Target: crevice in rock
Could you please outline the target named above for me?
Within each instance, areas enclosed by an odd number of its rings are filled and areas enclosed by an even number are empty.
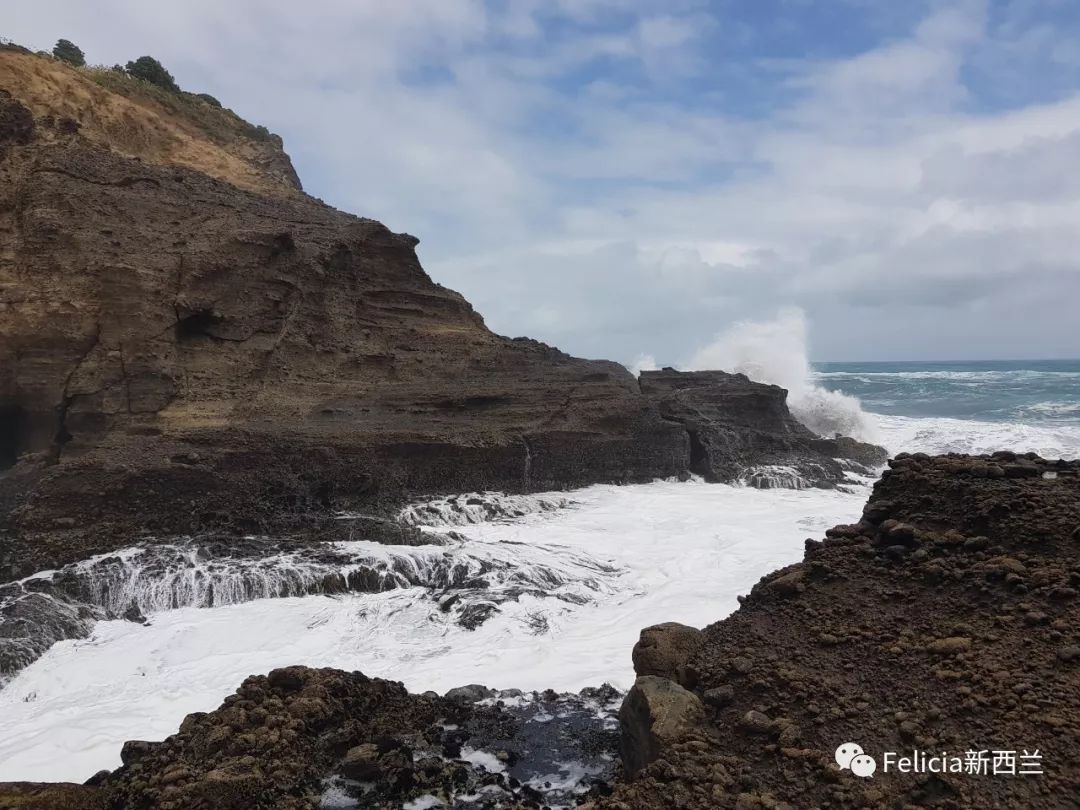
[[[75,397],[69,393],[72,381],[90,355],[96,348],[100,342],[101,336],[101,326],[99,322],[91,342],[73,366],[65,379],[61,400],[56,406],[56,430],[47,457],[47,464],[57,464],[60,460],[64,446],[74,438],[67,426],[67,416],[69,408]]]
[[[222,320],[211,308],[201,308],[183,316],[177,313],[176,332],[177,341],[181,343],[189,342],[199,337],[216,337],[208,331]]]
[[[49,455],[49,463],[56,464],[60,461],[64,446],[74,438],[67,426],[67,412],[74,397],[65,396],[57,408],[57,428]]]
[[[708,451],[701,439],[697,431],[689,428],[685,428],[690,444],[690,471],[698,475],[707,476],[709,472],[709,458]]]
[[[123,348],[123,343],[119,341],[117,345],[118,353],[118,357],[121,369],[122,380],[125,394],[125,405],[127,413],[132,413],[131,402],[130,380],[128,374]]]
[[[7,469],[15,465],[21,450],[24,439],[25,424],[26,420],[24,410],[17,404],[2,404],[0,408],[0,470]]]

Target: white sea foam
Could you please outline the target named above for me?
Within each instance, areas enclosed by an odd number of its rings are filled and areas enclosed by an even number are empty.
[[[880,431],[881,444],[893,454],[901,452],[924,452],[930,454],[941,454],[949,452],[983,454],[1005,449],[1021,452],[1035,452],[1046,458],[1080,459],[1080,425],[1027,424],[1012,422],[987,422],[946,418],[916,418],[897,416],[876,415]]]
[[[1031,413],[1056,417],[1076,415],[1080,416],[1080,402],[1049,401],[1034,404],[1023,407],[1023,410]]]
[[[995,382],[1034,378],[1049,375],[1052,379],[1073,378],[1080,378],[1080,372],[1048,369],[1016,369],[1012,370],[946,370],[896,371],[815,371],[815,376],[824,378],[881,379],[894,379],[898,378],[911,379],[951,380],[983,382]]]
[[[701,627],[728,614],[737,606],[736,598],[769,571],[801,559],[805,537],[817,537],[831,525],[856,519],[866,492],[767,490],[689,482],[630,486],[595,486],[573,493],[574,509],[531,513],[515,522],[469,524],[458,529],[467,539],[457,553],[497,565],[504,560],[534,561],[522,570],[554,572],[560,593],[585,595],[589,601],[545,598],[529,591],[498,605],[498,612],[472,632],[461,627],[432,600],[429,588],[410,587],[382,593],[278,598],[205,609],[190,607],[151,614],[149,626],[120,621],[100,622],[89,639],[63,641],[16,676],[0,694],[0,780],[84,780],[99,769],[118,766],[120,746],[126,739],[161,739],[174,732],[186,713],[213,709],[248,675],[291,663],[338,667],[403,680],[411,690],[441,690],[476,681],[493,686],[573,691],[607,681],[626,689],[633,681],[630,652],[641,628],[659,621],[679,621]],[[393,554],[441,554],[447,549],[392,549]],[[511,586],[509,572],[499,582]]]
[[[547,512],[568,508],[573,505],[573,500],[559,493],[509,494],[498,492],[481,492],[432,499],[407,506],[398,513],[398,520],[407,525],[432,527],[459,526],[501,520],[513,520],[532,513]]]
[[[717,335],[713,342],[697,351],[685,366],[691,370],[717,369],[746,374],[752,380],[779,385],[788,390],[788,405],[793,415],[816,434],[830,437],[837,433],[872,442],[878,439],[874,419],[864,412],[858,399],[839,392],[829,391],[816,384],[815,375],[808,358],[807,328],[804,313],[798,309],[783,309],[773,321],[743,321]]]

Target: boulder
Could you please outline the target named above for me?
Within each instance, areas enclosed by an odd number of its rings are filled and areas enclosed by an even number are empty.
[[[705,721],[705,711],[701,700],[693,693],[666,678],[648,675],[638,677],[625,698],[619,713],[622,760],[628,777],[632,778],[655,759],[663,748],[678,741]]]
[[[480,684],[471,684],[453,688],[447,691],[445,697],[450,700],[461,703],[474,703],[496,695],[496,691]]]
[[[670,622],[648,627],[642,630],[638,641],[633,648],[632,656],[635,672],[638,676],[654,676],[671,679],[687,687],[693,687],[695,678],[689,667],[690,660],[703,644],[703,635],[700,630],[682,624]]]
[[[381,769],[379,761],[379,749],[375,744],[367,743],[349,749],[343,758],[339,768],[341,775],[349,779],[362,782],[370,782],[379,778]]]

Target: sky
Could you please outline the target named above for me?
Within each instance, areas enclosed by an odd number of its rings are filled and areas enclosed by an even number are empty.
[[[133,0],[7,0],[0,15],[0,34],[32,48],[49,48],[60,36],[79,43],[91,63],[113,64],[149,54],[161,60],[186,90],[211,93],[244,117],[282,135],[307,191],[335,206],[420,237],[420,258],[434,280],[465,294],[497,333],[534,336],[577,355],[683,366],[736,324],[801,314],[815,361],[1080,357],[1080,4],[1070,0],[240,0],[188,0],[165,4]]]

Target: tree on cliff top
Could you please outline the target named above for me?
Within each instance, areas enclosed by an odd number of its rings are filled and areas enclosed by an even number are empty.
[[[58,59],[76,67],[81,67],[86,64],[84,52],[79,47],[69,40],[63,39],[59,39],[54,47],[52,51],[53,56]]]
[[[149,56],[143,56],[133,61],[129,61],[126,66],[127,73],[134,78],[142,80],[166,90],[178,93],[180,89],[172,76],[159,61]]]

